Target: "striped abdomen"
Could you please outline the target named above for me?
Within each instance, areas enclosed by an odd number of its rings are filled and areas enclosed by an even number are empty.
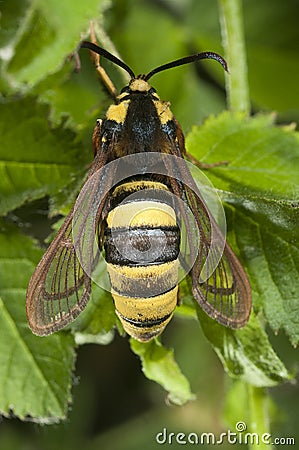
[[[111,283],[111,291],[114,299],[116,311],[127,333],[140,341],[148,341],[162,332],[172,316],[177,303],[178,279],[178,257],[180,245],[180,231],[177,225],[175,212],[171,205],[171,196],[166,186],[161,183],[150,181],[133,181],[122,185],[116,188],[112,196],[112,208],[107,217],[107,226],[105,232],[105,248],[107,267]]]

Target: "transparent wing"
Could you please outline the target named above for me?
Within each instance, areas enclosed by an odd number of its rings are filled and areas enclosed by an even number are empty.
[[[243,327],[249,319],[251,308],[251,290],[246,273],[238,259],[227,243],[222,233],[210,212],[190,172],[185,160],[177,157],[175,164],[168,163],[168,172],[171,176],[170,181],[173,193],[184,199],[188,204],[192,212],[196,225],[196,234],[193,226],[183,210],[180,211],[186,234],[192,260],[196,252],[195,262],[190,272],[192,283],[192,291],[195,298],[206,313],[223,325],[233,328]],[[182,156],[183,141],[181,142],[179,151]],[[176,180],[184,180],[180,183]],[[175,147],[175,141],[172,146]]]
[[[248,279],[244,269],[225,239],[213,218],[208,212],[207,208],[204,202],[195,192],[191,192],[189,188],[186,188],[186,193],[197,223],[199,230],[199,251],[194,265],[191,271],[192,287],[193,294],[196,299],[204,311],[211,317],[226,326],[233,328],[239,328],[245,325],[249,318],[251,307],[251,291]]]
[[[31,329],[34,333],[41,336],[50,334],[62,328],[74,320],[84,308],[89,300],[91,292],[91,275],[97,263],[101,248],[98,238],[102,232],[103,212],[109,190],[109,184],[114,175],[108,167],[103,177],[103,171],[106,167],[105,160],[99,161],[95,158],[87,179],[78,197],[76,204],[65,220],[62,226],[33,273],[27,290],[26,303],[27,318]],[[92,242],[87,242],[85,224],[90,222],[90,217],[94,217],[94,233]],[[88,252],[83,265],[80,251],[83,245],[85,249],[93,251]],[[73,233],[76,227],[76,234]]]
[[[62,328],[75,319],[84,308],[89,300],[91,291],[91,280],[84,272],[77,258],[72,237],[72,229],[73,209],[67,217],[64,223],[35,270],[31,278],[27,291],[26,307],[28,320],[31,330],[38,335],[47,335]]]

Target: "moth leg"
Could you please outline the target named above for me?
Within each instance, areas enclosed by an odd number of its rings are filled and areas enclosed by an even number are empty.
[[[177,297],[177,306],[180,306],[181,305],[182,297],[181,292],[180,294],[180,289],[178,286]]]
[[[203,163],[196,158],[188,152],[186,152],[186,155],[190,162],[198,167],[198,168],[203,169],[208,169],[221,166],[228,165],[229,163],[229,161],[221,161],[214,163]]]
[[[118,93],[112,81],[103,67],[101,66],[100,61],[100,55],[91,51],[90,50],[91,59],[101,80],[111,96],[112,96],[115,100],[118,94]],[[91,20],[90,25],[90,32],[91,42],[98,45],[97,41],[94,28],[93,22]]]

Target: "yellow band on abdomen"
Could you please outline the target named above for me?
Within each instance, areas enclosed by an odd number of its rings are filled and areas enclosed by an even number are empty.
[[[153,297],[142,297],[136,298],[120,295],[112,291],[112,295],[114,299],[116,311],[126,332],[137,340],[146,341],[161,333],[171,319],[177,303],[177,298],[178,286],[175,286],[172,290],[160,295]]]
[[[151,227],[176,226],[176,217],[173,208],[168,205],[167,204],[153,201],[134,201],[134,202],[122,204],[114,208],[107,216],[107,224],[109,228],[132,227],[142,227],[146,226]]]

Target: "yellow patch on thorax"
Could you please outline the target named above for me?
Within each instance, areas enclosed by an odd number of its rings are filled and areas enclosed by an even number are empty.
[[[170,109],[170,102],[158,100],[154,101],[159,118],[162,124],[164,124],[173,119],[173,115]]]
[[[125,100],[120,103],[116,105],[111,105],[108,109],[106,115],[106,119],[115,121],[118,123],[124,123],[127,113],[128,106],[130,101],[125,101]]]

